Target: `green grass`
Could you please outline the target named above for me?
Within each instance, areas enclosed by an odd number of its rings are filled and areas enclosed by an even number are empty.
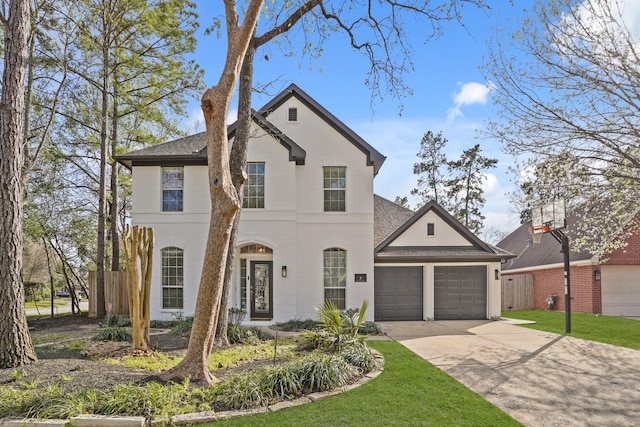
[[[640,350],[640,324],[639,320],[608,316],[597,316],[593,314],[577,313],[571,313],[571,332],[570,336],[614,345],[633,349]],[[503,313],[503,317],[535,321],[537,323],[523,326],[533,329],[566,335],[565,312],[545,310],[521,310]]]
[[[375,379],[351,391],[324,400],[277,412],[237,418],[205,425],[210,427],[233,426],[336,426],[340,425],[357,426],[450,426],[522,426],[517,421],[455,380],[398,343],[390,341],[369,341],[370,346],[381,352],[385,358],[384,372]]]
[[[227,349],[213,351],[209,359],[209,368],[212,372],[222,368],[228,368],[237,366],[243,363],[264,359],[271,360],[273,357],[274,348],[273,341],[268,342],[264,342],[249,346],[233,346]],[[160,352],[156,352],[144,356],[128,355],[118,359],[106,359],[106,363],[114,365],[122,365],[128,368],[141,369],[156,372],[167,370],[175,366],[182,360],[183,356],[176,356],[167,354]],[[289,341],[278,341],[278,348],[277,359],[280,361],[289,359],[293,357],[296,343]]]
[[[51,301],[49,300],[43,300],[36,303],[32,301],[26,301],[25,304],[25,308],[27,309],[31,309],[40,308],[50,308],[51,306]],[[55,299],[54,302],[54,306],[64,306],[69,304],[69,299]]]

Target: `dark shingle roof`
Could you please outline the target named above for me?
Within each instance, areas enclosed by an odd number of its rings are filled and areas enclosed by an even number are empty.
[[[374,194],[374,247],[377,246],[409,219],[413,216],[414,211],[399,205],[385,198]]]
[[[561,245],[551,234],[546,233],[541,236],[541,240],[539,244],[532,243],[532,238],[529,232],[530,221],[519,226],[516,230],[499,242],[496,246],[511,253],[516,254],[516,258],[510,260],[501,268],[505,271],[552,264],[562,264],[564,261],[564,256],[561,252]],[[588,260],[594,255],[586,251],[570,253],[570,261]],[[574,222],[574,218],[568,216],[567,221],[569,231]],[[566,232],[571,236],[571,231]]]
[[[205,148],[206,146],[206,133],[202,132],[193,135],[141,149],[133,151],[117,157],[117,160],[129,168],[135,163],[138,164],[158,164],[156,163],[170,161],[191,164],[206,164],[207,161]]]

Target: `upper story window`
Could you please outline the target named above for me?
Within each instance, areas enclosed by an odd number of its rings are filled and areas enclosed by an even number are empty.
[[[427,223],[427,236],[435,236],[435,224],[433,223]]]
[[[346,308],[346,284],[347,270],[346,251],[338,248],[331,248],[323,251],[324,273],[323,272],[324,282],[324,299],[333,303],[337,308],[342,310]]]
[[[323,167],[324,189],[324,212],[344,212],[346,209],[345,205],[346,193],[346,167],[338,166]]]
[[[176,247],[168,247],[161,249],[162,261],[162,305],[163,309],[183,309],[184,267],[184,253],[183,249]]]
[[[293,107],[288,109],[288,121],[291,122],[297,122],[298,120],[298,113],[297,108]]]
[[[243,208],[265,208],[265,189],[264,185],[265,181],[265,162],[258,163],[254,162],[247,164],[247,179],[244,185],[243,194]]]
[[[184,167],[162,167],[162,211],[168,212],[175,211],[183,211],[183,198],[184,176]]]

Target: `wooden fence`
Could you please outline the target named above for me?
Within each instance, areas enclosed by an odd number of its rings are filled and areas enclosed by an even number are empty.
[[[129,315],[127,283],[127,271],[110,271],[105,273],[105,309],[108,313],[111,308],[111,313],[121,315]],[[97,275],[94,270],[89,273],[89,317],[97,317]]]
[[[507,311],[525,309],[530,309],[534,308],[534,299],[533,276],[530,274],[523,274],[519,275],[502,275],[501,287],[502,301],[501,306],[502,312]]]

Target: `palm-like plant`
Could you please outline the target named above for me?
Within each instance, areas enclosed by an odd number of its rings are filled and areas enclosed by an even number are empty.
[[[318,310],[318,315],[320,326],[317,330],[304,332],[301,336],[306,345],[313,348],[319,348],[331,352],[339,352],[345,345],[364,342],[366,335],[361,335],[358,331],[365,319],[366,311],[368,307],[368,301],[364,300],[360,309],[352,309],[342,312],[330,301],[326,301]]]

